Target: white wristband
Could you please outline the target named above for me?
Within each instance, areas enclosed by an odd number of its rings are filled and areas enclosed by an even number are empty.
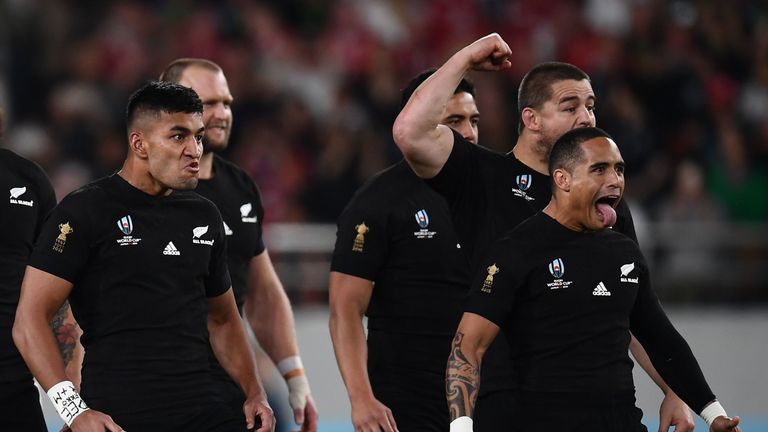
[[[76,417],[89,409],[76,390],[74,384],[70,381],[62,381],[50,388],[47,392],[48,396],[58,413],[69,427]]]
[[[293,356],[282,359],[284,360],[278,361],[277,368],[281,375],[285,375],[289,372],[298,369],[303,369],[303,365],[299,356]]]
[[[716,400],[707,406],[699,415],[703,418],[709,427],[712,423],[717,417],[722,416],[727,417],[727,413],[719,402]]]
[[[450,432],[473,432],[473,421],[471,417],[465,416],[461,416],[451,421],[450,426]]]
[[[300,375],[289,378],[286,382],[289,392],[289,404],[292,409],[297,409],[302,410],[306,407],[307,397],[310,393],[310,389],[308,381],[305,375]]]

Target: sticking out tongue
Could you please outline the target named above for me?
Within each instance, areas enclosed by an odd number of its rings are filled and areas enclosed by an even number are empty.
[[[615,224],[617,219],[617,215],[613,207],[605,203],[596,203],[597,212],[599,216],[602,221],[607,227],[611,227]]]

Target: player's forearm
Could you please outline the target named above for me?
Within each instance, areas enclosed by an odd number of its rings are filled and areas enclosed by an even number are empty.
[[[348,393],[350,400],[362,397],[367,397],[373,394],[367,371],[367,345],[360,315],[352,312],[342,313],[332,310],[329,324],[332,341],[337,363]]]
[[[29,369],[33,375],[44,389],[47,390],[54,385],[67,379],[65,372],[65,368],[62,356],[47,319],[43,316],[33,316],[27,313],[17,313],[13,329],[13,340]]]
[[[76,351],[80,335],[80,329],[72,314],[70,306],[67,300],[56,313],[50,323],[52,329],[65,365],[69,366],[70,362],[74,360],[77,354]]]
[[[249,324],[260,345],[275,364],[286,358],[299,355],[298,345],[296,339],[294,318],[289,300],[278,280],[255,291],[253,295],[249,295],[245,304],[245,313]]]
[[[671,389],[661,376],[653,365],[650,358],[644,348],[634,336],[632,335],[629,348],[635,360],[660,389],[666,395]]]
[[[209,330],[211,345],[217,359],[224,369],[241,388],[247,397],[264,396],[263,388],[260,382],[252,352],[247,343],[244,330],[238,317],[223,321],[209,320]]]
[[[472,350],[462,346],[464,334],[458,331],[453,342],[446,369],[446,395],[451,421],[463,416],[472,417],[480,385],[480,365],[478,353]]]
[[[442,118],[446,106],[458,85],[470,67],[469,58],[462,50],[457,53],[417,88],[394,122],[393,127],[393,134],[395,142],[408,160],[418,160],[431,150],[430,147],[441,132],[438,126]],[[450,133],[446,130],[441,133]]]

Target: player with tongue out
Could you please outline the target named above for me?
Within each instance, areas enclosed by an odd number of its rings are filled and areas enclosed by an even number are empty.
[[[648,432],[641,422],[643,414],[635,405],[632,364],[627,355],[630,329],[643,344],[664,378],[674,385],[674,389],[707,423],[711,432],[739,431],[739,418],[729,418],[707,383],[697,362],[686,342],[669,321],[651,287],[648,267],[636,243],[606,227],[617,220],[613,206],[620,199],[624,186],[624,164],[617,146],[605,132],[596,128],[578,128],[564,134],[555,144],[550,157],[549,168],[553,193],[547,206],[492,245],[472,284],[465,311],[456,333],[446,369],[446,392],[452,417],[451,432],[472,432],[475,400],[472,396],[480,383],[484,354],[500,330],[504,330],[510,345],[514,348],[519,388],[518,415],[509,421],[516,431],[539,431]],[[619,278],[619,271],[633,274],[633,278]]]

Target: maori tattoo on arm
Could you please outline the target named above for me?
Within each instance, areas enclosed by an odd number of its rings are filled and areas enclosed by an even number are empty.
[[[65,367],[71,361],[78,338],[78,324],[72,320],[67,320],[68,312],[70,306],[68,301],[66,301],[56,313],[51,321],[50,325],[52,329],[64,361]]]
[[[450,355],[448,359],[446,373],[446,396],[451,420],[455,419],[462,416],[471,416],[474,410],[480,384],[480,369],[479,365],[474,365],[468,360],[466,354],[462,351],[461,344],[465,334],[458,331],[453,341]]]

